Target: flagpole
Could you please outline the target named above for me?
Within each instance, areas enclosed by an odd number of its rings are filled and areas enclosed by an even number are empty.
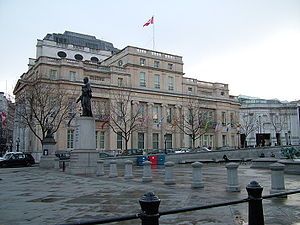
[[[154,28],[155,24],[153,21],[153,51],[155,48],[155,29]],[[154,14],[153,17],[154,19]]]

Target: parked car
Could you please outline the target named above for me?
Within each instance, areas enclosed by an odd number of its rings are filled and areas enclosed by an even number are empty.
[[[28,153],[16,152],[7,152],[0,160],[0,167],[11,167],[26,166],[30,166],[36,163],[32,155]]]
[[[217,150],[231,150],[232,148],[228,146],[225,146],[217,148]]]
[[[61,160],[66,160],[70,159],[70,152],[68,151],[56,151],[55,154],[55,156],[59,158]]]
[[[105,152],[100,152],[99,155],[100,158],[115,157],[113,155]]]
[[[185,153],[190,152],[190,149],[186,148],[182,148],[178,150],[175,150],[175,153]]]
[[[201,148],[196,148],[195,151],[198,152],[207,152],[211,151],[209,148],[205,147],[199,147]]]
[[[123,150],[125,151],[121,152],[122,153],[117,155],[119,156],[123,156],[138,155],[143,155],[143,150],[141,149],[130,149],[126,150]]]

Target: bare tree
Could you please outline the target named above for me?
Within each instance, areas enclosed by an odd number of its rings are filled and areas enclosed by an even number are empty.
[[[212,123],[212,119],[209,115],[209,111],[206,109],[202,107],[202,102],[198,100],[189,99],[187,103],[183,108],[182,112],[181,113],[181,118],[179,118],[177,123],[176,124],[177,127],[185,134],[191,137],[192,139],[192,148],[195,149],[195,146],[196,140],[200,138],[203,134],[207,133],[208,129],[211,127]]]
[[[257,119],[255,114],[249,111],[241,113],[239,125],[238,127],[240,131],[240,133],[245,135],[244,143],[243,144],[245,148],[246,146],[246,140],[250,133],[254,131],[257,127]]]
[[[63,121],[68,118],[71,105],[69,103],[69,98],[70,96],[74,97],[74,93],[69,93],[64,89],[62,89],[57,85],[36,81],[28,84],[27,88],[22,92],[16,101],[16,115],[19,119],[19,122],[25,126],[27,126],[43,145],[44,138],[48,135],[53,135],[59,128]]]
[[[281,131],[285,128],[287,121],[287,112],[283,113],[271,111],[269,114],[269,118],[272,125],[274,129],[276,137],[277,143],[279,145],[281,145],[281,140],[280,135]]]
[[[116,91],[112,91],[112,95],[110,103],[110,114],[108,123],[114,133],[121,135],[125,142],[125,150],[129,149],[128,148],[128,143],[133,132],[139,129],[142,124],[141,121],[141,108],[139,104],[134,105],[132,99],[130,91],[125,88],[121,88]]]

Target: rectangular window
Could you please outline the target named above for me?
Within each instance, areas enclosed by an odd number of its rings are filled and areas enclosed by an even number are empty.
[[[99,136],[99,132],[97,131],[95,131],[95,135],[96,145],[96,149],[99,149],[99,141],[98,140]]]
[[[57,78],[57,70],[52,70],[51,68],[50,73],[50,79],[52,80],[56,80]]]
[[[203,144],[204,146],[208,147],[208,138],[209,136],[208,135],[204,135],[204,139]]]
[[[230,121],[232,127],[234,123],[234,113],[230,113]]]
[[[159,68],[160,66],[160,62],[158,61],[154,61],[154,66],[155,68]]]
[[[172,122],[172,108],[170,107],[166,109],[167,111],[167,122],[170,123]]]
[[[187,136],[189,137],[189,148],[192,148],[192,144],[193,140],[192,139],[192,135]]]
[[[69,80],[72,81],[76,81],[76,72],[74,71],[69,71]]]
[[[117,132],[117,149],[122,149],[122,132]]]
[[[143,66],[145,65],[146,60],[144,58],[140,58],[140,65]]]
[[[172,134],[165,134],[166,148],[168,149],[172,149]]]
[[[170,76],[168,76],[168,90],[174,90],[174,78]]]
[[[74,130],[67,130],[67,149],[73,149],[74,147]]]
[[[138,149],[144,149],[144,133],[138,133]]]
[[[122,114],[124,113],[123,110],[123,103],[122,102],[118,102],[117,105],[117,120],[120,121],[122,120],[124,115]]]
[[[173,70],[173,64],[168,63],[170,64],[168,64],[168,69],[171,70]]]
[[[226,135],[222,135],[222,142],[223,146],[227,146],[227,139]]]
[[[212,135],[210,135],[209,144],[210,147],[213,147],[214,145],[214,136]]]
[[[159,106],[158,105],[154,105],[152,109],[153,111],[153,122],[157,123],[158,122]]]
[[[140,72],[140,86],[145,87],[146,87],[146,76],[145,72]]]
[[[123,78],[118,78],[118,86],[121,87],[123,86]]]
[[[192,92],[192,87],[188,87],[188,92]]]
[[[139,116],[142,118],[146,117],[145,116],[145,105],[144,104],[140,104],[139,107]]]
[[[156,74],[154,76],[154,88],[160,89],[160,75]]]
[[[222,119],[221,117],[223,125],[226,125],[226,112],[222,112]]]
[[[159,149],[159,134],[157,133],[153,133],[152,140],[153,145],[153,149]]]
[[[100,138],[99,136],[100,140],[100,144],[99,142],[100,145],[99,148],[101,149],[105,149],[105,132],[104,131],[100,131]]]

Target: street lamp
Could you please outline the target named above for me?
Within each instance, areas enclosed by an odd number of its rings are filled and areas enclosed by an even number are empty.
[[[165,154],[167,154],[167,145],[166,147],[167,139],[167,134],[165,134],[164,137],[164,144],[165,150]]]
[[[16,144],[17,152],[19,152],[19,148],[20,144],[19,145],[20,141],[19,136],[16,140]]]

